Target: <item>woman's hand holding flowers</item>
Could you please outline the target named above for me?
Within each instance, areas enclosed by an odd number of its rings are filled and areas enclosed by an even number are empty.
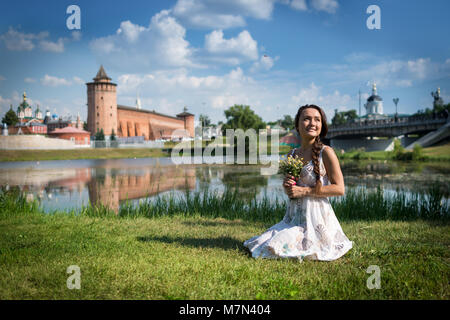
[[[298,198],[311,195],[311,188],[298,186],[296,185],[298,178],[296,178],[290,175],[286,175],[283,184],[285,191],[289,197],[291,199]]]

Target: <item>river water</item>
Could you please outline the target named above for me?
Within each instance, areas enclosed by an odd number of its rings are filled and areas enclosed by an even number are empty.
[[[19,188],[30,199],[38,199],[42,207],[46,211],[79,209],[88,204],[102,204],[116,210],[125,202],[136,204],[140,201],[161,195],[172,194],[176,196],[182,196],[186,190],[200,191],[206,188],[212,192],[221,192],[226,188],[239,188],[241,197],[249,200],[267,197],[271,200],[288,200],[281,185],[282,176],[277,174],[269,175],[261,175],[261,165],[200,164],[182,165],[175,165],[170,158],[141,158],[139,159],[114,159],[39,161],[21,162],[0,162],[0,185],[6,189]],[[450,172],[450,163],[405,163],[382,161],[341,161],[341,166],[347,188],[361,188],[374,189],[382,185],[384,193],[395,194],[399,188],[409,194],[426,192],[431,185],[438,186],[449,202]]]

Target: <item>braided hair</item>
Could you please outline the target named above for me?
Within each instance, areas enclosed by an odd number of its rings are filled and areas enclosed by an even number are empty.
[[[325,113],[319,106],[311,104],[312,105],[305,105],[300,107],[296,115],[295,120],[295,128],[300,135],[300,132],[298,124],[302,113],[305,109],[309,108],[313,108],[319,111],[321,118],[321,130],[320,135],[316,137],[312,147],[312,160],[314,167],[313,171],[315,174],[316,181],[315,190],[316,194],[319,193],[322,184],[320,180],[320,165],[319,160],[320,152],[324,144],[320,139],[325,137],[328,131],[327,121]]]

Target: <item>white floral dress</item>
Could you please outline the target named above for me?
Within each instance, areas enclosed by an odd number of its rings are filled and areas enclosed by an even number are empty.
[[[253,237],[244,242],[244,246],[248,248],[254,258],[295,258],[301,261],[305,259],[313,260],[330,261],[340,258],[352,248],[353,243],[345,235],[338,221],[329,201],[326,197],[306,197],[291,199],[287,208],[286,213],[282,221],[267,229],[264,233]],[[314,187],[316,179],[313,170],[314,166],[312,161],[311,161],[303,167],[297,185],[304,186]],[[322,148],[319,157],[321,180],[323,186],[329,184],[328,177],[322,159]]]

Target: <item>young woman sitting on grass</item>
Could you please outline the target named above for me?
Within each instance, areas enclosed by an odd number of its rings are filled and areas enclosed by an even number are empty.
[[[300,107],[295,118],[295,126],[301,137],[301,147],[293,149],[288,156],[292,157],[297,156],[303,159],[303,166],[301,170],[300,177],[286,176],[283,182],[283,186],[290,200],[286,213],[282,221],[271,227],[262,234],[255,236],[243,243],[249,249],[253,257],[272,258],[296,258],[301,261],[304,259],[330,261],[340,258],[351,249],[353,244],[345,235],[339,223],[327,197],[344,195],[345,191],[344,180],[337,156],[331,147],[323,145],[320,139],[325,137],[328,130],[324,111],[316,105],[307,105]]]

